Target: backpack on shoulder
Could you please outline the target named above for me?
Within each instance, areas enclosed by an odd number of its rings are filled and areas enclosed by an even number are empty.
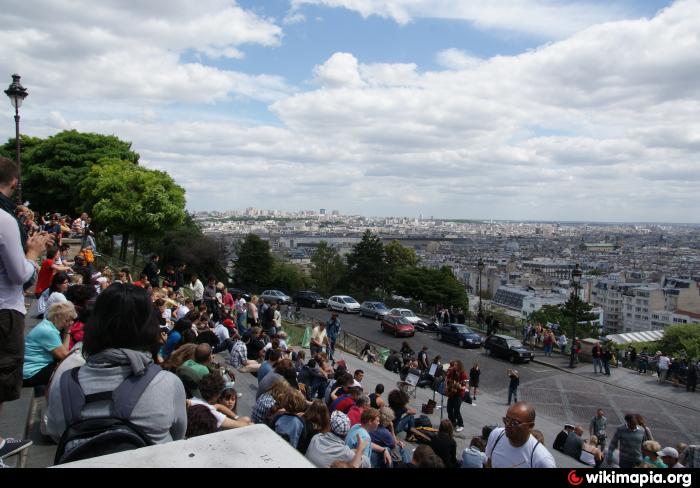
[[[79,366],[66,372],[60,377],[61,398],[67,427],[58,444],[54,461],[55,465],[77,461],[153,445],[154,443],[140,428],[129,421],[133,410],[146,388],[161,370],[159,366],[151,364],[141,376],[132,375],[126,378],[115,390],[85,395],[78,379]],[[101,401],[111,401],[110,416],[84,419],[81,412],[86,405]]]

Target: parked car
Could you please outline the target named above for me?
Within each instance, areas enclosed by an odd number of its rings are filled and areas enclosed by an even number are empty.
[[[416,329],[421,331],[430,330],[430,326],[429,323],[418,317],[414,312],[409,309],[401,308],[394,308],[389,311],[389,314],[394,315],[398,315],[402,316],[408,320]]]
[[[239,293],[243,299],[247,302],[251,301],[252,296],[250,293],[238,288],[228,288],[228,290],[232,295],[235,299],[236,298]]]
[[[508,359],[513,363],[518,361],[525,362],[531,361],[534,357],[533,351],[523,346],[520,340],[510,336],[502,335],[491,335],[485,340],[484,347],[488,355],[493,355],[502,357]]]
[[[381,302],[366,301],[361,304],[360,315],[377,319],[381,319],[389,313],[389,308],[385,304]]]
[[[292,298],[281,291],[277,290],[265,290],[260,296],[260,298],[264,299],[266,303],[273,303],[288,304],[292,303]]]
[[[382,319],[380,327],[382,331],[388,332],[392,333],[395,337],[403,336],[407,337],[411,337],[415,335],[415,328],[408,319],[400,315],[387,315]]]
[[[437,336],[439,340],[456,344],[460,347],[472,347],[479,348],[483,343],[484,339],[464,324],[460,324],[450,323],[450,324],[439,325]]]
[[[311,291],[299,291],[292,295],[293,302],[305,307],[316,308],[324,308],[328,305],[328,301],[322,297],[317,292]]]
[[[359,313],[360,309],[360,304],[353,298],[349,296],[339,295],[329,297],[328,302],[328,310],[334,310],[341,311],[347,313]]]

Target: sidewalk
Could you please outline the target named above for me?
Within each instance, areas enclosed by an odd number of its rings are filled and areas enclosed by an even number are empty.
[[[639,374],[635,371],[622,367],[610,367],[611,376],[593,372],[593,363],[581,362],[574,369],[569,368],[569,357],[556,352],[550,357],[545,357],[539,350],[536,355],[533,362],[555,368],[561,371],[594,381],[597,381],[650,397],[698,412],[700,412],[700,399],[696,393],[686,391],[684,385],[674,386],[668,381],[664,384],[659,384],[657,376],[649,373],[645,374]],[[527,345],[532,347],[532,343]]]

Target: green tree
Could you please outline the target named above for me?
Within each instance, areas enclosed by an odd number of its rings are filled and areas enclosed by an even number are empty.
[[[353,247],[352,252],[348,255],[347,260],[348,267],[347,269],[348,281],[352,288],[359,291],[362,297],[368,297],[377,287],[385,289],[386,272],[384,246],[379,238],[369,230],[366,230],[362,237],[361,241]]]
[[[186,213],[183,222],[175,228],[168,230],[156,237],[150,237],[144,240],[142,248],[160,256],[162,269],[169,264],[175,266],[183,263],[187,265],[187,273],[197,273],[200,277],[216,276],[219,281],[227,281],[227,274],[222,264],[223,250],[219,242],[203,234],[200,227],[190,214]]]
[[[175,228],[184,221],[185,191],[179,186],[165,172],[150,170],[136,166],[130,162],[110,159],[105,159],[99,164],[92,166],[89,173],[82,180],[80,195],[92,208],[93,220],[110,235],[123,235],[120,258],[125,259],[130,236],[134,236],[134,261],[138,251],[139,239],[157,236],[168,230]]]
[[[73,130],[62,132],[46,139],[38,141],[32,140],[25,144],[25,137],[21,137],[26,150],[23,154],[23,197],[30,201],[33,209],[42,212],[55,211],[70,214],[92,209],[85,208],[80,193],[75,190],[80,188],[90,172],[91,168],[105,158],[123,161],[133,165],[138,165],[139,155],[131,149],[131,143],[122,141],[114,136],[78,132]]]
[[[665,329],[663,338],[659,342],[659,346],[662,351],[677,357],[682,356],[689,358],[700,358],[700,324],[676,324]]]
[[[453,306],[468,309],[468,298],[464,286],[454,276],[450,268],[445,266],[437,270],[421,267],[404,267],[397,271],[394,287],[394,291],[402,296],[425,302],[426,306],[433,307],[438,305]]]
[[[275,260],[272,269],[269,286],[282,290],[290,294],[294,292],[308,288],[312,279],[297,266],[293,264]]]
[[[272,276],[273,266],[273,258],[270,251],[269,243],[265,241],[255,234],[249,234],[237,245],[237,258],[234,264],[234,276],[237,286],[251,289],[257,291],[268,285]]]
[[[328,296],[332,294],[345,273],[345,266],[337,251],[325,241],[321,241],[311,258],[311,276],[316,284],[316,288],[321,295]]]
[[[389,288],[392,288],[395,281],[397,271],[407,267],[414,267],[418,264],[419,260],[414,250],[400,244],[398,240],[393,240],[384,246],[386,267],[386,282]]]
[[[562,328],[570,338],[573,336],[573,326],[575,320],[576,322],[576,335],[579,337],[589,337],[592,335],[597,335],[591,326],[590,322],[596,320],[598,317],[590,312],[592,307],[589,303],[584,302],[577,296],[572,294],[565,304],[557,306],[555,305],[545,305],[539,310],[532,313],[529,318],[532,322],[539,323],[543,325],[547,323],[559,323]]]

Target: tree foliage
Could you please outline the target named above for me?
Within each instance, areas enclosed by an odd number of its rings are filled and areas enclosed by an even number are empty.
[[[237,258],[234,265],[234,277],[236,285],[240,287],[256,290],[268,285],[272,277],[273,265],[273,259],[270,250],[269,242],[265,241],[255,234],[249,234],[238,244],[237,253]]]
[[[297,266],[293,264],[275,260],[272,269],[269,284],[270,287],[283,290],[288,293],[309,288],[312,279]]]
[[[145,238],[156,236],[181,224],[184,219],[185,195],[184,189],[174,183],[171,177],[163,172],[145,169],[126,161],[108,159],[91,167],[90,171],[83,180],[81,195],[83,200],[92,207],[93,218],[102,229],[107,229],[110,234],[122,234],[127,242],[130,234]]]
[[[312,267],[311,268],[311,276],[319,293],[324,296],[328,296],[335,292],[338,284],[341,280],[345,272],[345,266],[337,251],[325,241],[321,241],[311,258]]]
[[[559,323],[562,328],[568,336],[573,336],[573,329],[574,321],[576,321],[576,336],[581,337],[586,337],[597,336],[597,331],[594,331],[589,323],[599,318],[594,314],[590,313],[593,306],[583,301],[576,295],[572,294],[565,304],[561,305],[545,305],[539,310],[532,313],[529,318],[530,321],[544,325],[547,323]]]
[[[348,280],[353,286],[357,290],[365,297],[370,295],[372,291],[379,287],[385,289],[386,271],[384,246],[379,238],[369,230],[366,230],[360,242],[354,246],[352,251],[347,257],[347,270]]]
[[[33,209],[43,212],[54,211],[73,215],[86,209],[77,189],[82,186],[92,167],[106,159],[123,161],[134,166],[138,164],[139,155],[131,149],[131,143],[122,141],[115,136],[79,132],[72,130],[62,132],[43,140],[38,141],[32,140],[25,148],[23,155],[23,186],[26,199],[30,201]],[[22,137],[23,144],[26,139]]]
[[[430,307],[440,305],[468,308],[468,300],[465,288],[454,276],[449,267],[445,266],[437,270],[421,267],[404,267],[397,271],[394,282],[394,291],[402,296],[425,302]]]
[[[700,358],[700,324],[676,324],[665,329],[663,338],[659,342],[659,346],[662,351],[675,357],[684,356],[697,359]]]

